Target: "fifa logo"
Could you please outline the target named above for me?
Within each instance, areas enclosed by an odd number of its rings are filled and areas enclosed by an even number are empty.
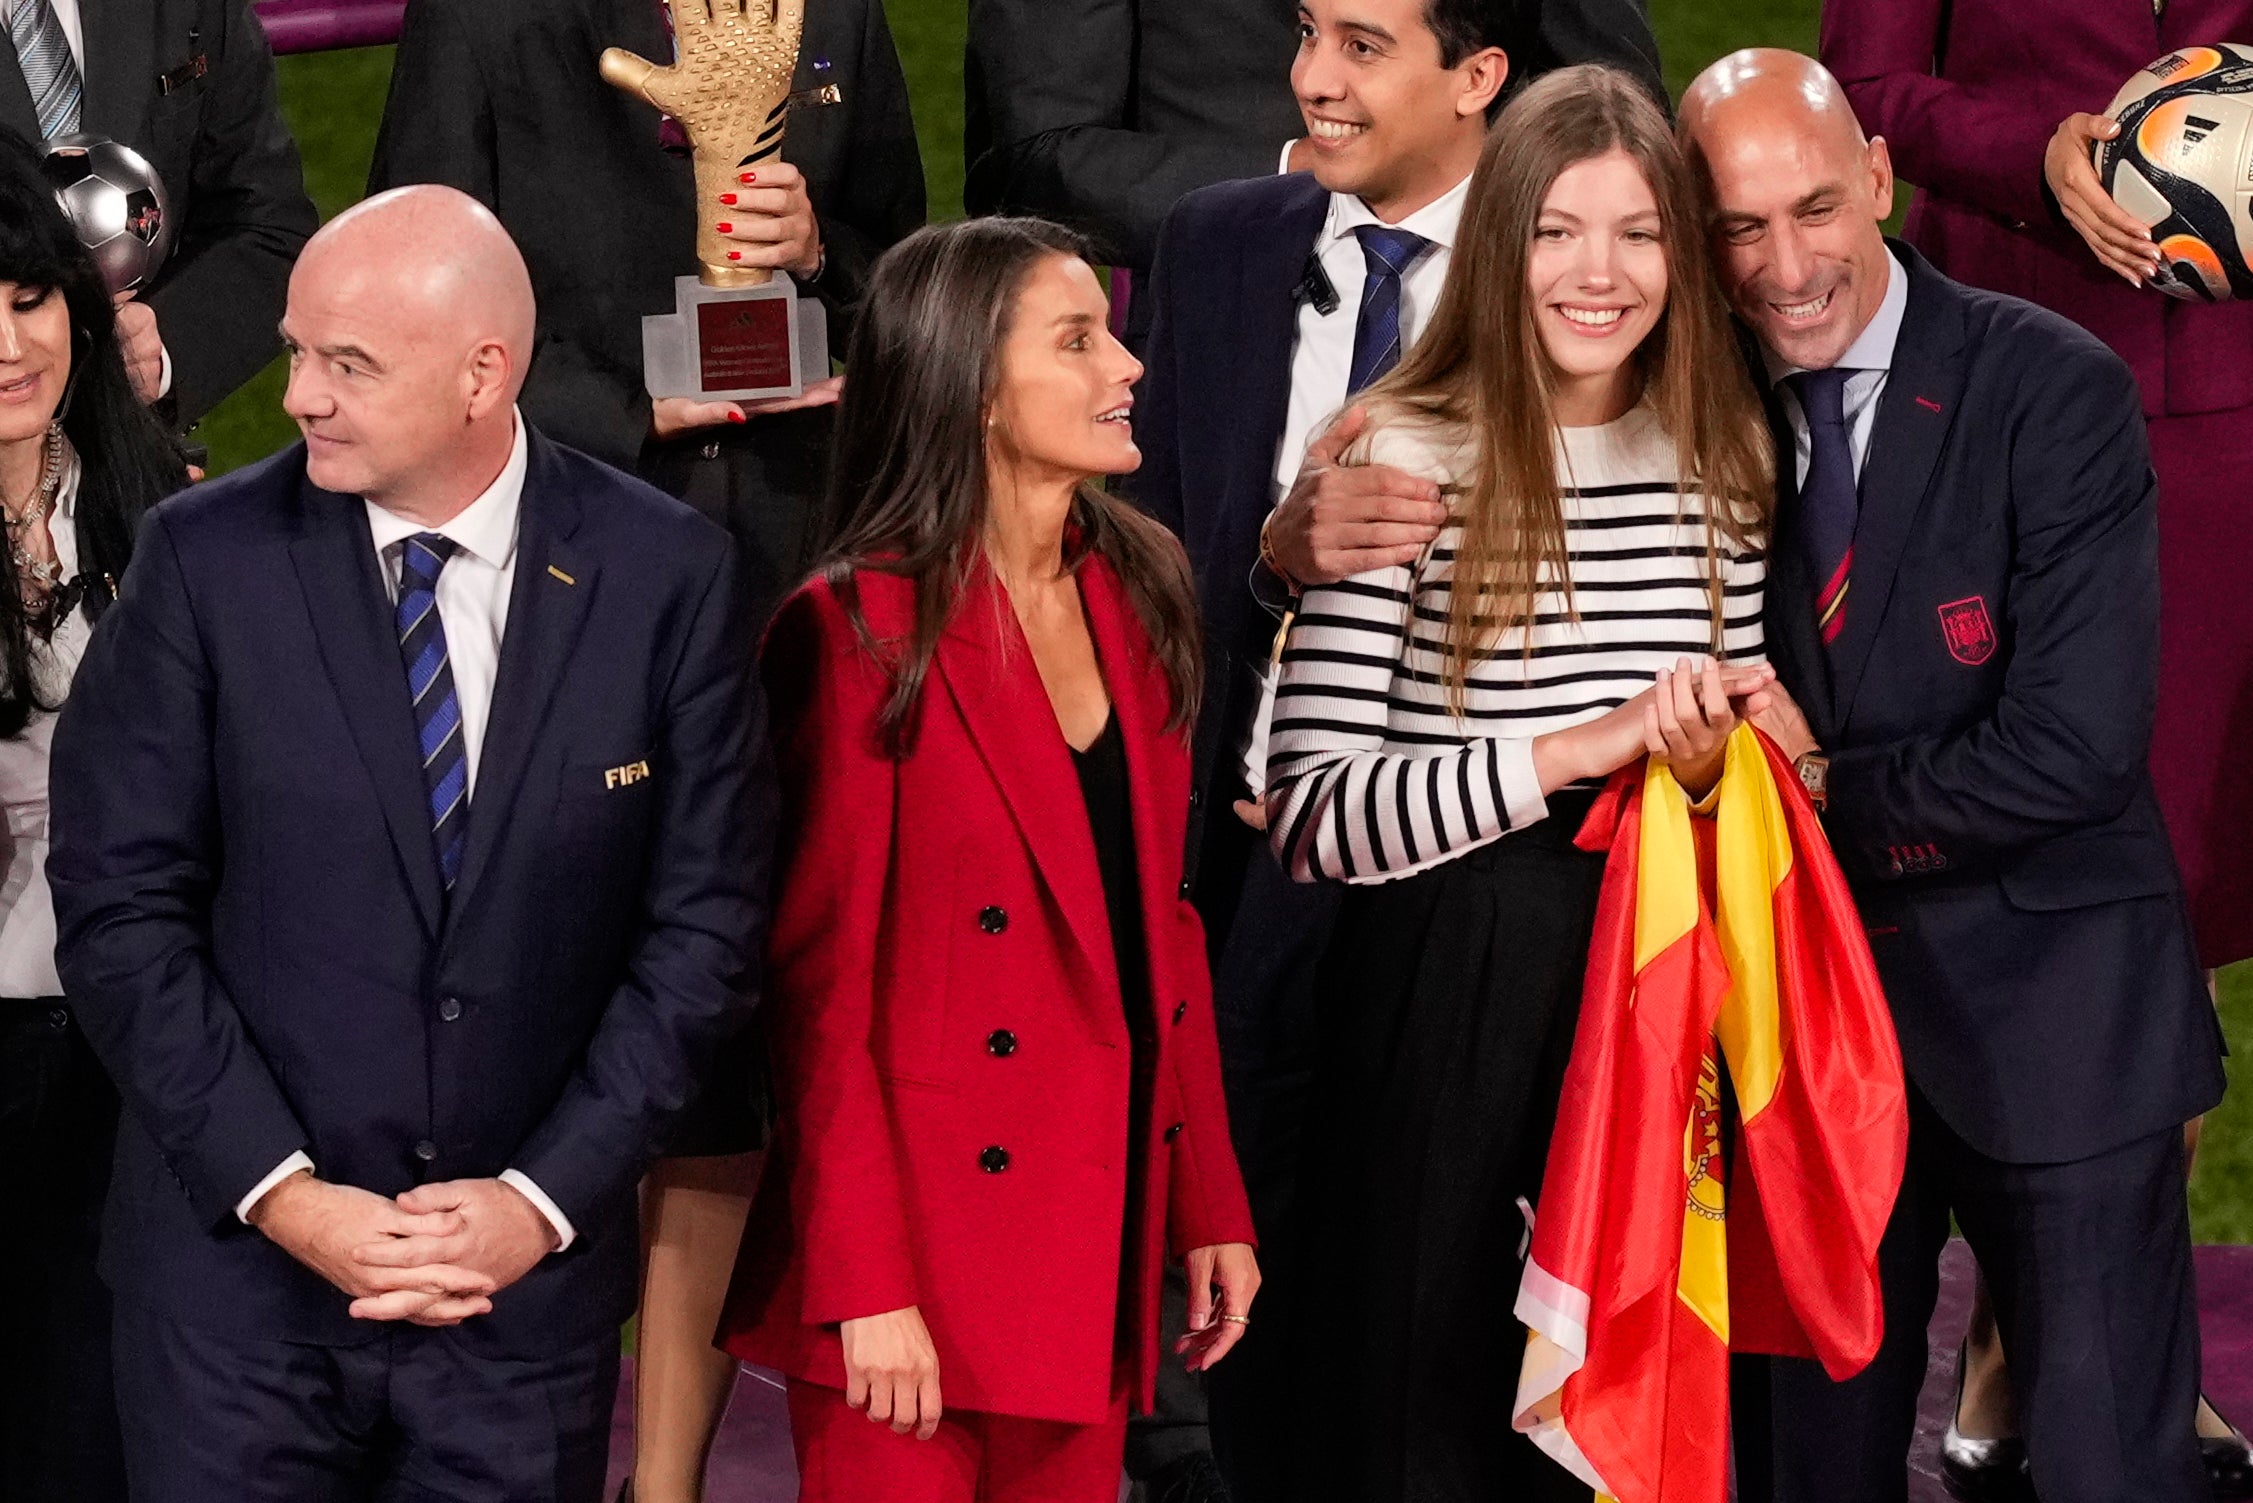
[[[604,775],[606,791],[628,787],[651,776],[649,765],[645,759],[633,763],[607,769]]]

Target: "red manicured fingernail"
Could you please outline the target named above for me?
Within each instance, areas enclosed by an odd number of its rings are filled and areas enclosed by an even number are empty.
[[[734,206],[738,201],[737,195],[731,192],[719,195],[718,201],[724,205]]]
[[[724,234],[732,232],[732,222],[719,222],[715,227],[718,232]]]
[[[752,172],[746,172],[739,175],[739,183],[747,185],[755,183],[756,179],[756,174]]]
[[[731,409],[728,415],[728,421],[740,425],[746,421],[745,415],[739,410]]]
[[[727,253],[728,257],[731,261],[739,261],[741,258],[741,252],[732,250]]]

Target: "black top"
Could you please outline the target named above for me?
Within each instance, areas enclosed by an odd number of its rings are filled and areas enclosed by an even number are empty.
[[[1124,739],[1114,710],[1097,739],[1084,751],[1073,749],[1072,755],[1086,807],[1101,878],[1123,1010],[1130,1039],[1131,1077],[1127,1174],[1128,1197],[1122,1232],[1121,1281],[1134,1263],[1125,1244],[1140,1223],[1139,1191],[1151,1103],[1153,1043],[1147,953],[1139,906],[1139,885]],[[1117,1317],[1123,1323],[1131,1304],[1122,1285]],[[1132,1335],[1122,1329],[1119,1334],[1122,1352]]]
[[[1124,741],[1114,712],[1097,738],[1085,751],[1073,749],[1073,758],[1086,807],[1101,876],[1121,996],[1129,1032],[1139,1041],[1148,1030],[1148,967],[1139,907],[1139,887]]]

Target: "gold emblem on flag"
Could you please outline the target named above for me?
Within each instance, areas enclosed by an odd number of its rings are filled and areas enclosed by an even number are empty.
[[[1710,1044],[1700,1064],[1699,1078],[1685,1134],[1685,1165],[1687,1180],[1687,1212],[1692,1215],[1719,1222],[1725,1220],[1725,1184],[1721,1158],[1722,1132],[1718,1060]]]

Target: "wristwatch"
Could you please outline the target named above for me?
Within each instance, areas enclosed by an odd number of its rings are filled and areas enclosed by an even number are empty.
[[[1793,767],[1818,814],[1827,812],[1827,785],[1829,758],[1818,751],[1812,751],[1802,754],[1794,760]]]

